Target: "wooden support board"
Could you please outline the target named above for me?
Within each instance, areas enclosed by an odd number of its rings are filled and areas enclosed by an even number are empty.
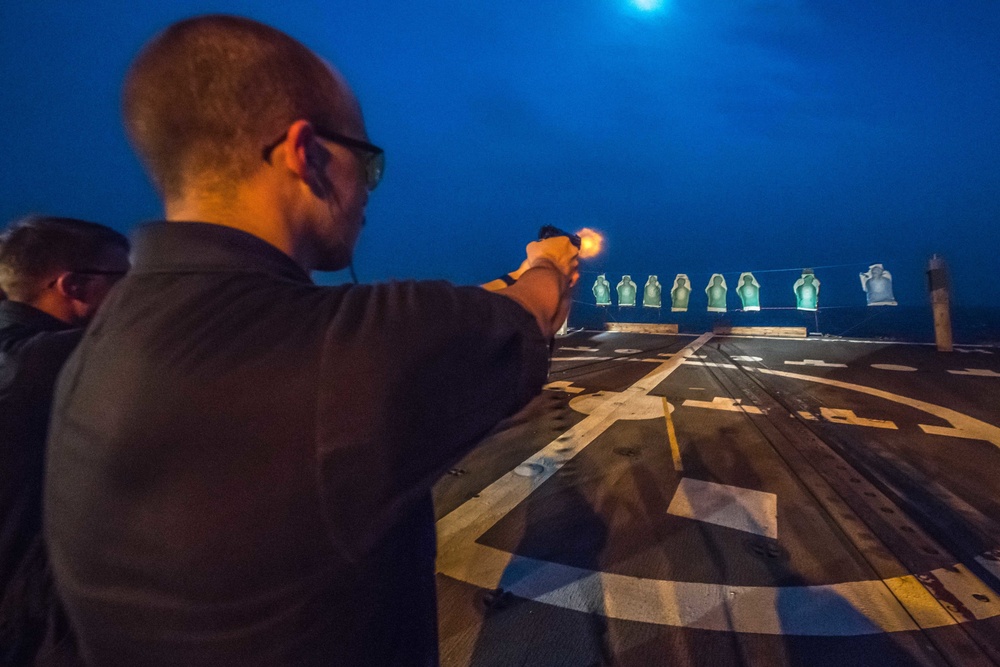
[[[804,327],[739,327],[717,326],[714,329],[714,334],[719,335],[750,336],[767,336],[797,338],[807,338],[807,329]]]
[[[614,332],[641,333],[647,334],[676,335],[678,332],[678,324],[655,324],[633,323],[606,323],[606,330]]]

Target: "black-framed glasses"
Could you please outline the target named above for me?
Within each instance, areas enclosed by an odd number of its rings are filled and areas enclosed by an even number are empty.
[[[368,191],[373,191],[382,179],[385,166],[385,154],[383,149],[373,144],[336,133],[318,129],[314,127],[316,136],[336,144],[360,151],[366,174],[366,187]],[[287,138],[287,131],[276,140],[262,149],[262,156],[265,162],[271,163],[271,155],[275,148]]]
[[[69,272],[78,274],[117,277],[119,278],[124,276],[129,272],[126,270],[110,270],[88,269],[74,269]]]
[[[129,272],[126,270],[113,270],[91,269],[71,269],[66,272],[80,275],[95,276],[104,276],[113,278],[113,282],[116,282],[125,276]],[[58,279],[51,282],[46,286],[50,289],[54,287],[58,281]]]

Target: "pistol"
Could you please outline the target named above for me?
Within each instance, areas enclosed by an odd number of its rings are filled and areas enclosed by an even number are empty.
[[[549,238],[553,238],[563,236],[568,237],[571,243],[578,249],[580,249],[582,244],[582,240],[580,236],[560,229],[552,225],[545,225],[540,230],[538,236],[538,240],[543,240]]]

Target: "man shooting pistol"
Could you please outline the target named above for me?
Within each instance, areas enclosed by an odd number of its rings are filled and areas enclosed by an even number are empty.
[[[600,252],[603,239],[597,231],[586,228],[575,234],[568,232],[551,225],[546,225],[539,230],[538,240],[527,245],[527,258],[518,269],[483,285],[484,289],[502,294],[516,300],[530,311],[529,304],[538,300],[538,290],[521,284],[526,273],[544,253],[553,252],[559,257],[565,255],[572,258],[572,269],[570,287],[574,286],[579,278],[578,265],[579,259],[592,257]],[[571,301],[569,291],[565,291],[559,305],[554,332],[567,320]],[[539,326],[544,328],[540,319]],[[525,296],[529,297],[522,301]]]
[[[369,141],[360,105],[342,75],[292,37],[247,18],[205,15],[176,23],[149,42],[129,69],[123,97],[126,130],[163,200],[166,220],[138,230],[133,270],[105,303],[63,372],[53,412],[46,461],[45,527],[54,576],[86,664],[138,667],[293,667],[438,665],[433,484],[499,423],[536,397],[547,378],[550,340],[567,313],[581,253],[566,235],[532,242],[514,284],[492,292],[442,281],[411,281],[327,287],[313,283],[310,272],[349,267],[369,196],[384,175],[385,151]]]
[[[544,335],[552,337],[568,316],[571,300],[571,289],[579,279],[578,267],[580,250],[580,237],[560,230],[552,226],[546,226],[541,229],[538,240],[528,244],[526,248],[526,258],[519,268],[483,285],[484,289],[501,294],[516,301],[535,316]],[[535,270],[540,268],[556,269],[541,272]],[[564,283],[568,277],[568,284],[556,284],[556,280]],[[554,319],[547,318],[554,312]]]

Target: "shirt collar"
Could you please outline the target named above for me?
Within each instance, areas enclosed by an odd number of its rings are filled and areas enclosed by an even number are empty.
[[[250,233],[216,224],[171,221],[153,223],[140,227],[135,234],[132,274],[159,272],[228,272],[251,271],[275,274],[295,281],[312,283],[311,278],[296,262],[272,245]]]
[[[37,331],[62,331],[77,328],[30,305],[20,302],[5,300],[0,303],[0,328],[11,326],[22,326]]]

